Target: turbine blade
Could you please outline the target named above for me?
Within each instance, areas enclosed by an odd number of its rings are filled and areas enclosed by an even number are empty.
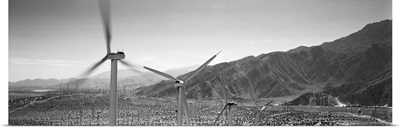
[[[270,105],[273,101],[272,99],[271,101],[266,104],[266,105]]]
[[[78,78],[82,78],[86,77],[100,65],[108,59],[108,58],[107,54],[106,56],[102,58],[99,62],[96,63],[90,68],[86,71],[80,75],[79,76]]]
[[[266,107],[267,106],[263,106],[261,109],[262,112]]]
[[[251,89],[250,95],[254,103],[256,104],[257,108],[261,109],[259,105],[257,103],[253,95],[254,91],[254,86],[252,82],[249,78],[245,73],[241,71],[240,73],[244,75],[248,81],[250,85]],[[237,66],[241,67],[238,65],[237,65]]]
[[[227,104],[227,92],[225,87],[226,86],[221,84],[221,88],[222,87],[224,92],[225,104]],[[221,70],[220,75],[221,73],[221,78],[224,84],[228,84],[227,83]]]
[[[131,71],[135,72],[136,73],[140,73],[142,72],[138,70],[139,68],[139,66],[131,63],[125,60],[119,60],[119,62],[120,62],[127,67],[129,67]]]
[[[261,108],[261,111],[265,110],[267,107],[269,105],[274,101],[272,100],[266,104],[265,105],[265,106]]]
[[[250,95],[253,101],[257,107],[257,108],[261,109],[257,102],[256,101],[253,95],[254,91],[254,87],[252,83],[248,77],[249,76],[245,75],[249,82],[251,86],[251,90]]]
[[[208,81],[206,81],[206,84],[216,93],[219,97],[223,98],[218,92],[215,88],[214,86],[210,85],[210,82]]]
[[[217,121],[218,121],[220,117],[226,109],[228,104],[226,104],[219,114],[216,119],[212,125],[215,125]]]
[[[250,95],[253,101],[257,107],[258,108],[260,109],[260,107],[256,101],[252,93],[250,93]]]
[[[172,80],[179,81],[179,80],[174,77],[170,75],[157,70],[144,66],[143,68],[144,68],[152,72],[167,78]]]
[[[111,52],[110,48],[111,38],[111,34],[110,17],[110,0],[100,0],[98,1],[99,5],[100,11],[102,18],[102,20],[105,32],[106,45],[107,49],[107,53],[109,53]]]
[[[186,81],[191,79],[191,78],[195,76],[200,72],[214,59],[221,51],[219,52],[212,57],[198,68],[193,72],[192,71],[192,75],[191,73],[185,80],[184,78],[185,83]]]
[[[186,95],[185,91],[185,87],[183,86],[182,85],[183,89],[182,88],[183,92],[181,95],[183,100],[183,106],[186,117],[186,123],[190,124],[189,121],[189,117],[188,108]]]
[[[225,101],[225,105],[228,101],[227,100],[227,96],[226,92],[227,94],[225,87],[223,87],[225,94],[224,92]]]

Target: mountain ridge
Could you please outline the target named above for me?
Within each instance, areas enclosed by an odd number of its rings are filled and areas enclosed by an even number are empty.
[[[340,38],[331,42],[322,43],[321,45],[308,47],[302,46],[283,52],[273,52],[259,55],[255,57],[249,56],[244,58],[229,62],[220,63],[212,66],[208,66],[194,78],[186,82],[187,97],[197,99],[208,99],[220,96],[216,94],[222,92],[215,89],[220,85],[226,85],[229,93],[237,97],[247,97],[250,93],[254,94],[256,98],[269,98],[296,95],[300,96],[309,92],[314,92],[327,91],[327,88],[342,88],[347,84],[359,82],[365,85],[373,80],[372,79],[385,70],[391,70],[391,56],[392,37],[391,20],[382,20],[384,21],[368,24],[360,30],[345,37]],[[160,86],[167,84],[164,82],[146,87],[140,88],[138,94],[150,96],[173,96],[176,92],[172,86],[164,87]],[[347,94],[337,95],[342,101],[353,103],[362,99],[351,100],[346,98]],[[357,94],[367,91],[369,86],[359,86]],[[164,88],[153,92],[150,89],[156,87],[160,87]],[[187,73],[178,77],[185,77],[190,73]],[[222,82],[223,77],[227,83]],[[384,95],[392,95],[388,93]]]
[[[144,70],[118,69],[118,82],[125,82],[125,84],[129,85],[135,88],[138,87],[147,86],[161,81],[166,79],[160,76]],[[34,79],[30,79],[22,80],[14,82],[9,82],[9,89],[12,90],[25,89],[27,90],[35,88],[55,88],[62,83],[67,85],[71,80],[71,88],[75,88],[76,86],[75,84],[78,79],[73,77],[65,79],[54,79],[56,78],[42,79],[38,78]],[[88,79],[79,79],[79,80],[87,82],[85,83],[79,82],[85,87],[91,87],[91,84],[95,85],[100,86],[105,89],[107,89],[106,85],[109,83],[110,71],[99,73],[93,76]],[[176,76],[185,73],[198,67],[198,64],[193,66],[188,66],[186,67],[169,69],[165,71],[170,74]],[[119,83],[119,85],[121,84],[123,83]]]

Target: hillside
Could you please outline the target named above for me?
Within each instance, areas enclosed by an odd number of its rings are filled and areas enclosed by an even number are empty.
[[[391,94],[392,46],[392,20],[385,20],[383,21],[369,24],[360,30],[347,36],[331,42],[322,43],[322,45],[309,47],[300,47],[284,52],[274,52],[260,55],[255,57],[251,56],[234,61],[209,66],[195,77],[186,83],[187,95],[188,98],[211,99],[221,95],[220,85],[224,85],[229,88],[228,93],[233,96],[240,97],[249,97],[250,93],[259,98],[266,98],[287,96],[294,95],[300,96],[305,93],[312,92],[342,90],[347,90],[336,93],[331,93],[344,102],[366,104],[381,104],[381,102],[391,102]],[[164,81],[148,87],[140,88],[138,94],[153,96],[174,96],[176,92],[175,88]],[[372,103],[367,103],[366,99],[374,99]],[[179,76],[180,77],[186,77],[189,73]],[[351,91],[345,88],[353,88]]]

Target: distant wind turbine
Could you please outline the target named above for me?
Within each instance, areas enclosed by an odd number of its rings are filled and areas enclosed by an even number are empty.
[[[79,78],[76,82],[76,88],[75,93],[78,93],[78,86]]]
[[[240,69],[242,70],[238,72],[246,78],[250,85],[250,88],[251,92],[249,93],[252,99],[252,100],[256,106],[258,108],[254,111],[256,111],[256,116],[255,125],[257,126],[261,125],[259,123],[260,114],[262,114],[262,111],[266,109],[268,105],[269,105],[274,101],[272,100],[266,104],[262,107],[260,107],[255,99],[256,98],[252,95],[256,93],[254,87],[258,86],[256,85],[258,84],[254,82],[254,83],[253,85],[253,81],[250,80],[250,79],[244,72],[240,65],[237,64],[236,66]],[[238,79],[235,78],[235,80],[239,83],[240,83]]]
[[[67,85],[67,94],[70,93],[70,89],[69,89],[71,81],[69,81]]]
[[[216,123],[224,112],[225,110],[226,115],[226,119],[227,121],[225,122],[228,122],[228,126],[233,126],[232,108],[237,105],[236,103],[228,102],[227,99],[227,92],[225,87],[225,83],[226,85],[227,84],[226,80],[224,78],[222,71],[220,72],[219,73],[221,77],[221,80],[224,84],[219,84],[223,90],[223,97],[225,101],[224,102],[225,104],[223,108],[220,113],[219,113],[217,117],[212,125],[215,125]]]
[[[198,68],[194,71],[187,77],[183,80],[180,80],[176,78],[171,75],[167,74],[157,70],[144,66],[144,68],[150,71],[167,78],[175,81],[175,85],[178,89],[177,97],[178,101],[178,115],[177,119],[178,123],[177,124],[178,126],[182,126],[182,106],[184,107],[187,120],[188,122],[188,111],[187,102],[185,94],[185,82],[186,82],[195,76],[200,72],[216,57],[221,51],[220,51]]]
[[[62,95],[62,88],[63,80],[59,86],[60,88],[60,95]]]

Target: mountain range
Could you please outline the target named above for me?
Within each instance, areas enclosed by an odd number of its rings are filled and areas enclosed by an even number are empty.
[[[109,89],[109,85],[110,71],[106,71],[95,75],[87,79],[79,79],[74,78],[64,79],[52,79],[54,78],[46,79],[34,79],[32,80],[28,79],[15,82],[9,82],[9,91],[27,91],[35,89],[54,89],[54,90],[58,89],[61,84],[64,88],[76,89],[76,87],[88,90],[95,88]],[[119,84],[117,85],[121,88],[126,85],[130,88],[135,88],[139,87],[146,86],[160,82],[161,80],[165,80],[165,78],[155,74],[142,70],[118,69],[118,78]],[[186,73],[198,67],[198,65],[193,65],[195,66],[190,66],[186,67],[170,69],[166,70],[167,73],[172,74],[176,76]]]
[[[221,63],[207,67],[195,77],[186,82],[186,97],[196,99],[210,99],[222,96],[222,88],[226,88],[228,93],[228,97],[241,97],[248,98],[251,96],[258,98],[272,98],[290,96],[299,97],[292,100],[290,104],[299,104],[303,94],[322,92],[329,94],[343,102],[349,104],[372,105],[392,105],[392,20],[384,20],[382,21],[368,24],[360,30],[345,37],[329,42],[325,42],[318,46],[313,46],[309,47],[303,46],[298,47],[285,52],[274,52],[263,54],[256,56],[250,56],[234,61]],[[165,80],[150,86],[138,88],[138,95],[163,97],[176,95],[176,90],[171,81]],[[177,77],[182,78],[186,77],[191,73],[187,73]]]

